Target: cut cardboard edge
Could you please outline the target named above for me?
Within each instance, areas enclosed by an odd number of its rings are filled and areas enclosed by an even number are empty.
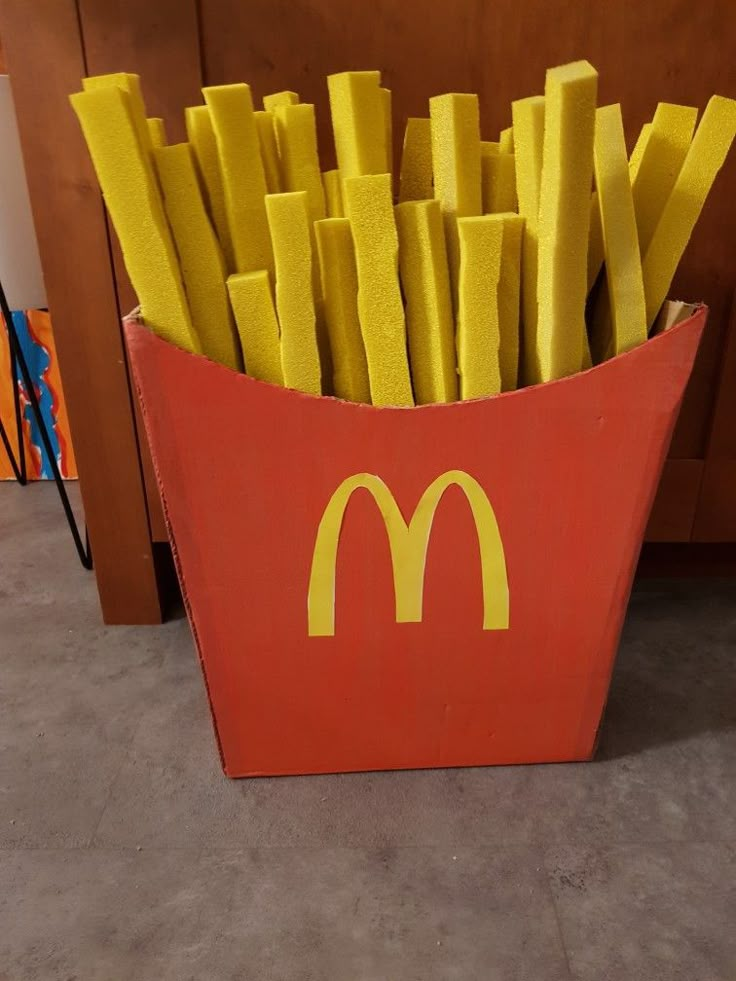
[[[668,300],[663,306],[651,335],[645,343],[589,368],[565,377],[479,398],[446,403],[438,403],[410,406],[376,406],[365,403],[350,402],[334,396],[312,394],[262,381],[211,360],[202,354],[193,354],[171,344],[156,335],[140,316],[140,308],[136,308],[123,318],[124,335],[127,346],[143,344],[144,332],[149,335],[154,344],[169,347],[185,358],[197,358],[223,371],[231,373],[248,385],[267,388],[280,393],[280,397],[301,400],[305,399],[336,403],[359,412],[390,413],[456,411],[459,407],[504,399],[513,399],[532,392],[550,391],[552,386],[571,385],[582,376],[605,371],[623,359],[635,359],[651,349],[652,345],[661,344],[664,337],[678,333],[697,318],[702,317],[704,326],[710,308],[704,303],[690,303]]]

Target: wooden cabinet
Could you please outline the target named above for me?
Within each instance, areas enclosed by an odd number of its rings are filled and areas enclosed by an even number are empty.
[[[134,304],[78,127],[66,100],[84,74],[126,70],[141,73],[151,115],[163,115],[171,141],[184,138],[182,107],[200,101],[200,85],[247,79],[258,97],[276,89],[292,88],[317,105],[323,148],[330,146],[325,74],[350,68],[380,68],[394,95],[394,118],[427,114],[427,96],[446,91],[475,91],[481,95],[483,128],[490,138],[510,122],[510,100],[543,90],[545,67],[585,57],[600,69],[600,102],[621,101],[630,143],[661,99],[703,106],[713,92],[736,97],[736,21],[731,0],[710,0],[684,5],[678,0],[656,0],[643,4],[581,0],[304,0],[59,0],[35,0],[32,18],[26,0],[0,0],[0,31],[17,107],[35,216],[79,468],[104,617],[107,622],[147,622],[162,616],[154,544],[166,535],[125,359],[119,317]],[[732,237],[736,222],[736,159],[732,156],[718,179],[671,291],[676,298],[708,301],[711,316],[649,525],[648,538],[657,541],[736,541],[736,328],[731,310],[736,282]],[[403,137],[399,125],[394,128],[397,154]]]

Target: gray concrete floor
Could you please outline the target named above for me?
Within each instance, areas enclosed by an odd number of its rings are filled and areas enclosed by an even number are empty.
[[[638,586],[631,604],[598,758],[593,764],[229,781],[221,775],[202,684],[186,622],[179,620],[158,628],[104,628],[99,621],[93,579],[78,566],[52,487],[2,485],[0,497],[0,981],[522,981],[734,981],[736,971],[736,584],[721,581],[651,583]]]

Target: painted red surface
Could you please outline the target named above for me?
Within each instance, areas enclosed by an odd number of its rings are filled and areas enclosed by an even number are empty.
[[[589,759],[594,747],[643,532],[676,415],[708,312],[702,307],[690,319],[625,355],[569,379],[473,402],[408,409],[375,408],[308,396],[258,382],[168,345],[136,322],[127,321],[125,329],[188,609],[203,668],[225,770],[231,776]],[[464,469],[483,486],[496,514],[506,555],[510,598],[510,629],[483,632],[479,550],[470,510],[460,490],[451,487],[438,507],[427,556],[423,622],[396,624],[389,546],[378,510],[366,491],[355,492],[347,508],[337,563],[335,636],[307,636],[307,592],[316,530],[329,498],[344,478],[364,470],[383,478],[408,521],[424,489],[442,472]]]

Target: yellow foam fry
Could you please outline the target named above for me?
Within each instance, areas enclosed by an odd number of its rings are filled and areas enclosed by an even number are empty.
[[[664,207],[673,188],[691,142],[697,118],[697,108],[659,103],[652,120],[651,129],[632,183],[635,212],[641,253],[645,254]]]
[[[268,271],[261,270],[256,272],[230,275],[227,280],[227,287],[236,323],[248,375],[259,380],[278,385],[284,385],[281,357],[279,327],[274,306]]]
[[[164,120],[158,117],[150,117],[146,119],[149,132],[149,138],[153,148],[167,145],[167,139]]]
[[[499,357],[500,336],[498,294],[501,266],[504,221],[501,215],[485,215],[458,219],[460,259],[457,323],[457,354],[461,399],[466,400],[495,394],[501,391],[501,381]]]
[[[642,127],[639,136],[630,156],[629,161],[630,180],[633,183],[637,175],[651,133],[652,127],[652,123],[645,123]]]
[[[518,387],[520,339],[521,254],[524,219],[514,212],[499,215],[503,222],[501,266],[498,289],[499,353],[499,366],[502,392],[514,390]]]
[[[588,290],[590,291],[595,283],[604,261],[604,246],[599,204],[597,190],[591,196],[590,224],[588,254]],[[652,123],[645,123],[642,129],[629,159],[629,173],[632,184],[635,180],[649,137],[652,127]],[[584,363],[584,367],[591,366]]]
[[[395,212],[399,241],[399,265],[404,296],[406,301],[406,317],[412,379],[417,404],[456,402],[458,395],[454,326],[444,230],[440,205],[436,200],[404,201],[396,207]]]
[[[312,278],[312,257],[311,230],[305,190],[266,196],[266,208],[273,246],[276,271],[276,307],[281,330],[281,360],[284,383],[287,387],[317,395],[321,394],[321,373]]]
[[[331,74],[327,79],[338,169],[344,179],[370,174],[381,174],[386,172],[386,138],[385,105],[380,86],[380,74],[377,70]]]
[[[502,153],[507,153],[511,154],[514,153],[514,141],[513,126],[501,131],[499,138],[499,151]]]
[[[128,273],[139,300],[144,319],[157,334],[187,351],[200,353],[202,349],[191,319],[175,248],[165,216],[149,154],[142,149],[132,115],[128,92],[112,85],[71,95],[71,103],[79,119],[113,224],[119,239]]]
[[[390,174],[382,174],[347,178],[343,184],[343,196],[346,215],[350,221],[355,250],[359,289],[358,294],[358,310],[368,366],[372,402],[376,405],[410,406],[414,404],[406,348],[406,331],[403,306],[398,277],[398,239],[394,217]]]
[[[227,270],[235,269],[235,262],[226,209],[223,183],[218,149],[209,109],[206,105],[185,108],[185,119],[188,141],[192,147],[206,194],[209,211],[223,252]]]
[[[516,185],[519,213],[525,222],[522,240],[522,314],[524,342],[523,346],[524,360],[521,371],[524,382],[531,383],[538,381],[538,365],[536,352],[537,338],[537,274],[539,197],[541,177],[544,133],[545,101],[543,96],[534,96],[512,102],[512,116],[514,129]]]
[[[222,254],[204,205],[195,168],[194,159],[188,143],[154,148],[153,155],[164,200],[165,209],[181,264],[182,275],[192,317],[205,355],[214,361],[236,370],[242,370],[242,363],[232,320],[225,283],[225,269]]]
[[[480,144],[481,152],[481,157],[489,155],[497,155],[500,151],[500,143],[492,141],[484,141],[482,140]]]
[[[736,100],[714,95],[709,101],[643,259],[643,274],[647,313],[647,329],[652,326],[666,297],[674,274],[714,180],[723,164],[736,134]]]
[[[325,199],[319,163],[314,104],[300,103],[293,105],[281,105],[275,109],[275,118],[284,187],[285,191],[305,191],[307,195],[307,205],[311,222],[325,218]]]
[[[335,396],[349,401],[371,403],[369,377],[358,312],[358,280],[350,222],[344,216],[320,220],[315,226],[325,316],[333,362],[333,380]]]
[[[325,198],[326,211],[328,218],[334,218],[343,217],[344,213],[342,197],[342,184],[339,169],[322,172],[322,180]]]
[[[279,193],[281,189],[280,164],[276,140],[274,114],[266,109],[254,113],[267,189],[268,193]]]
[[[392,119],[392,94],[390,89],[381,86],[380,93],[382,102],[385,132],[385,143],[386,157],[385,172],[393,173],[393,142]]]
[[[497,153],[482,153],[481,160],[482,200],[484,213],[503,213],[515,211],[517,207],[517,202],[515,168],[515,158],[513,154],[501,152]]]
[[[300,99],[298,93],[288,90],[283,91],[267,95],[263,97],[263,106],[266,111],[274,112],[278,106],[285,105],[294,105],[299,103]]]
[[[207,87],[202,90],[210,113],[217,144],[222,175],[226,213],[234,254],[235,272],[248,272],[263,269],[273,270],[274,262],[264,204],[266,184],[254,114],[250,87],[242,82],[235,84]]]
[[[102,75],[92,76],[82,79],[83,91],[92,91],[113,86],[120,88],[128,94],[130,110],[141,147],[145,151],[149,153],[152,147],[151,138],[146,115],[146,109],[141,89],[139,76],[131,73],[113,73]]]
[[[545,94],[545,126],[539,212],[537,353],[540,381],[547,381],[580,371],[587,334],[584,315],[587,292],[587,253],[589,230],[596,100],[598,74],[586,60],[547,70]]]
[[[600,293],[593,323],[592,347],[597,360],[632,349],[647,340],[645,301],[636,222],[620,104],[597,108],[595,130],[594,157],[595,175],[603,238],[606,269],[607,290]]]
[[[454,94],[437,95],[429,100],[432,135],[432,160],[435,197],[439,199],[444,219],[453,298],[456,303],[459,266],[459,249],[456,219],[460,217],[480,215],[482,211],[480,133],[478,96],[471,94]]]
[[[407,121],[402,152],[399,188],[399,201],[404,201],[429,199],[434,196],[432,172],[432,152],[431,121],[427,118],[409,117]]]

